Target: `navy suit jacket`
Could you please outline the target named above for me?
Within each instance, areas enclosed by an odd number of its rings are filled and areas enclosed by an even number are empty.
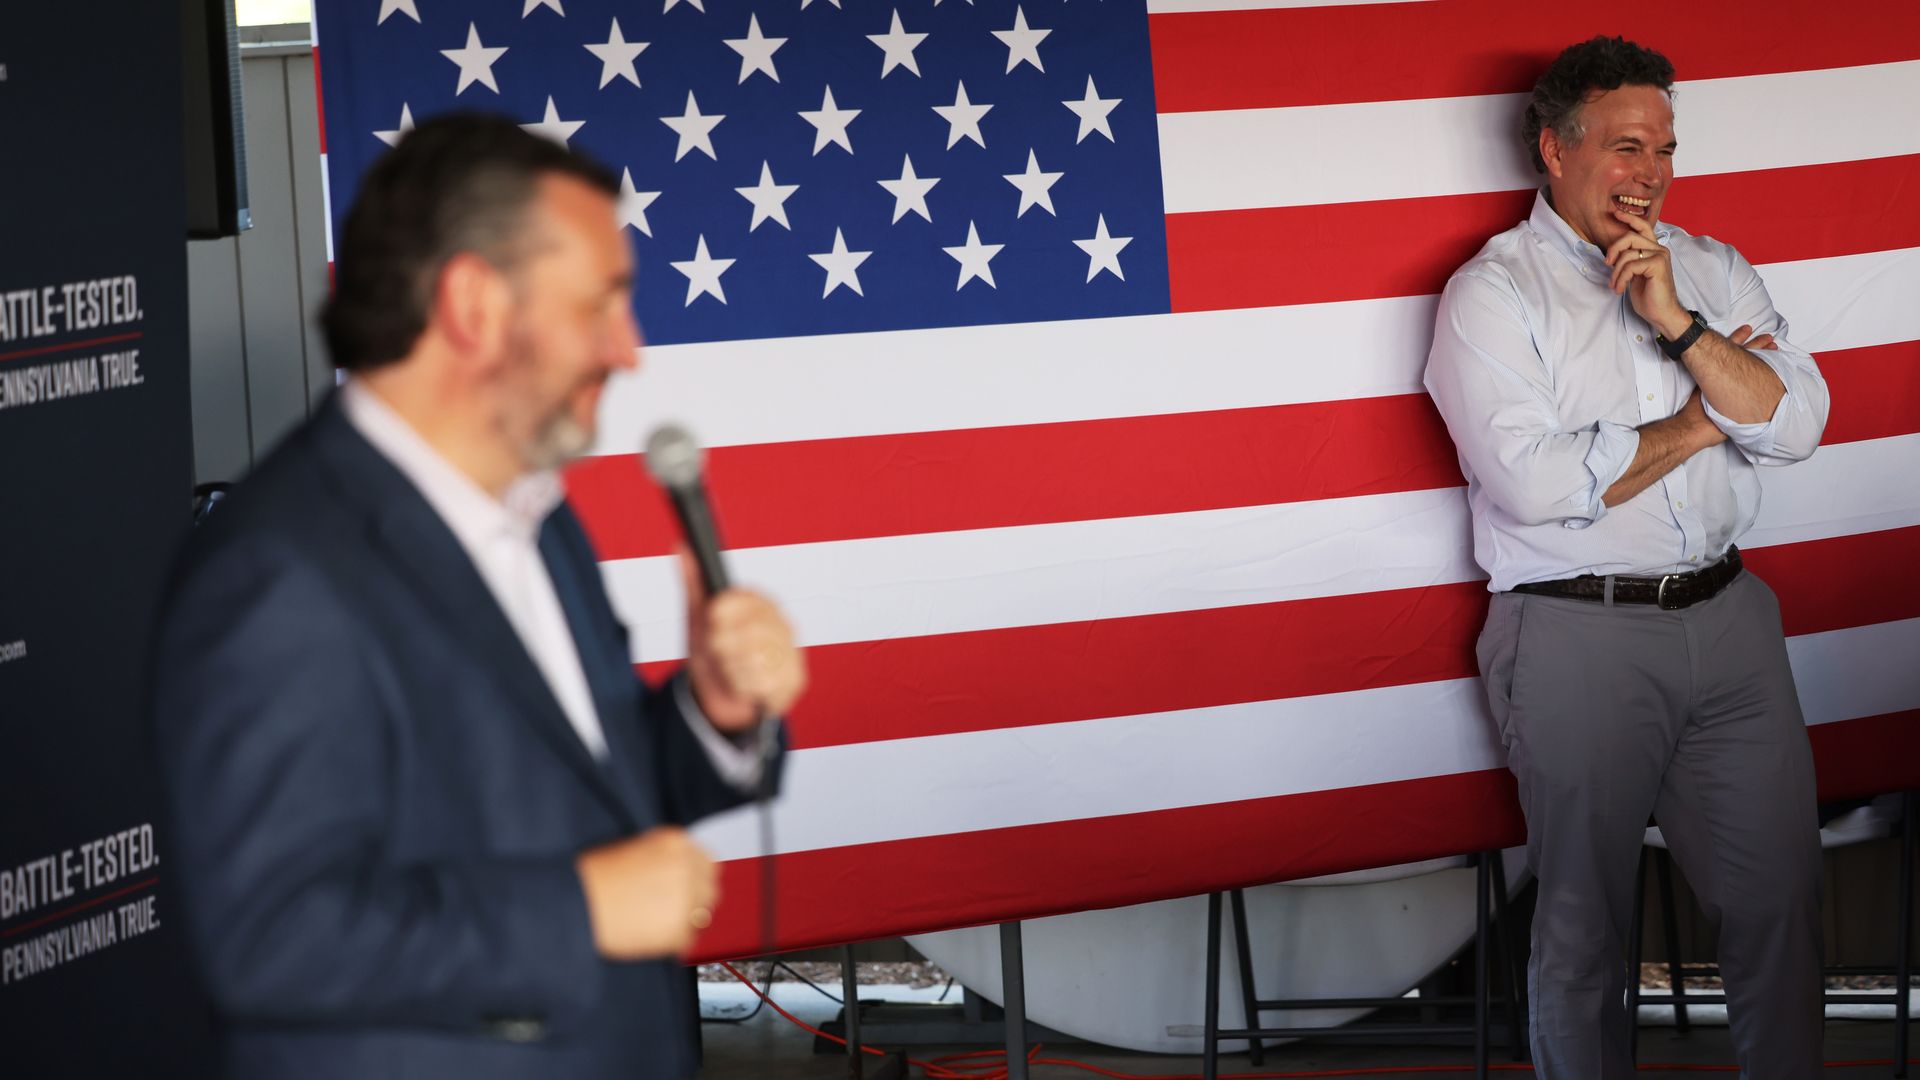
[[[201,975],[222,1018],[222,1054],[228,1075],[290,1078],[687,1077],[694,1069],[688,980],[677,962],[610,963],[596,955],[574,857],[584,848],[666,823],[686,823],[744,800],[714,769],[667,691],[648,691],[631,670],[626,634],[607,601],[585,533],[564,505],[545,523],[539,544],[571,625],[611,751],[605,764],[590,755],[457,539],[408,480],[354,429],[331,400],[200,527],[175,576],[161,624],[153,676],[155,734],[170,797],[170,866]]]

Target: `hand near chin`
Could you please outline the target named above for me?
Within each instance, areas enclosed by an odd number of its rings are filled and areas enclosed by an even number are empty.
[[[1675,289],[1670,251],[1658,241],[1653,226],[1646,219],[1615,209],[1611,214],[1629,230],[1606,249],[1605,262],[1612,270],[1610,286],[1616,294],[1625,292],[1634,310],[1661,335],[1671,339],[1684,332],[1693,317],[1680,303]]]

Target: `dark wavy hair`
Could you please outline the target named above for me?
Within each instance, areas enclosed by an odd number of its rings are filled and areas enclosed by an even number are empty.
[[[1565,49],[1536,81],[1525,115],[1522,134],[1537,172],[1544,173],[1547,169],[1539,149],[1540,132],[1551,128],[1564,144],[1578,144],[1583,134],[1579,115],[1582,105],[1595,90],[1608,91],[1624,85],[1650,85],[1671,94],[1675,74],[1671,62],[1661,54],[1620,37],[1598,36]]]
[[[421,122],[367,171],[339,234],[332,291],[319,319],[335,365],[348,371],[366,371],[406,357],[425,328],[440,270],[455,254],[472,251],[503,269],[511,269],[518,257],[525,216],[539,179],[547,175],[569,175],[617,198],[621,184],[604,166],[555,142],[531,134],[507,117],[459,112]]]

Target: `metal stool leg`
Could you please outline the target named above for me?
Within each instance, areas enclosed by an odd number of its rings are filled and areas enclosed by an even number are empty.
[[[1025,1026],[1023,957],[1021,923],[1016,921],[999,924],[1002,962],[1003,1009],[1008,1080],[1028,1080],[1027,1052],[1028,1048]]]
[[[1260,1027],[1250,948],[1250,927],[1247,917],[1243,889],[1230,890],[1229,896],[1235,927],[1235,939],[1241,994],[1246,1027],[1250,1029]],[[1263,1040],[1252,1037],[1249,1041],[1250,1062],[1256,1066],[1263,1065]]]
[[[1660,906],[1669,977],[1673,996],[1677,999],[1684,997],[1684,974],[1680,960],[1679,941],[1672,868],[1673,862],[1670,852],[1661,852],[1651,856],[1655,859],[1660,896]],[[1676,1000],[1673,1007],[1676,1033],[1683,1035],[1690,1033],[1690,1023],[1686,1003]]]
[[[851,1080],[862,1080],[864,1069],[863,1053],[861,1043],[857,973],[853,945],[843,947],[843,1017],[848,1056],[848,1075]]]
[[[1903,1078],[1907,1075],[1912,967],[1911,963],[1913,911],[1912,883],[1914,870],[1915,828],[1915,793],[1908,791],[1901,796],[1902,809],[1900,875],[1898,890],[1899,916],[1897,936],[1898,957],[1896,963],[1895,1046],[1893,1076]]]
[[[1522,1004],[1524,989],[1514,931],[1509,913],[1509,900],[1503,852],[1497,849],[1492,852],[1492,879],[1494,899],[1494,924],[1498,931],[1497,939],[1505,967],[1505,1007],[1508,1026],[1510,1058],[1516,1062],[1521,1061],[1527,1042],[1527,1023]]]
[[[1490,905],[1492,862],[1485,851],[1476,856],[1476,901],[1474,1025],[1475,1029],[1475,1074],[1478,1080],[1486,1080],[1489,1074],[1489,1004],[1491,993],[1489,983]]]
[[[1220,949],[1221,940],[1221,893],[1209,893],[1206,943],[1203,1066],[1203,1080],[1217,1080],[1218,1074]],[[1250,1020],[1248,1027],[1256,1026]]]
[[[1637,1062],[1638,1036],[1638,1012],[1640,993],[1640,965],[1642,953],[1641,940],[1647,853],[1644,845],[1640,851],[1632,896],[1633,900],[1628,931],[1627,954],[1626,1010],[1630,1042],[1630,1059]]]

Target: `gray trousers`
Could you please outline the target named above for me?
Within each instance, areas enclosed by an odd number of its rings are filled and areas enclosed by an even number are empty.
[[[1718,957],[1726,984],[1733,1040],[1744,1077],[1804,1080],[1821,1075],[1822,1023],[1819,901],[1821,866],[1811,752],[1788,663],[1777,601],[1769,587],[1744,572],[1715,598],[1680,611],[1513,593],[1495,594],[1477,647],[1480,669],[1526,816],[1530,862],[1539,884],[1528,979],[1536,1070],[1546,1080],[1623,1080],[1634,1075],[1624,1003],[1626,942],[1639,852],[1649,816],[1656,819],[1698,900],[1719,929]]]

